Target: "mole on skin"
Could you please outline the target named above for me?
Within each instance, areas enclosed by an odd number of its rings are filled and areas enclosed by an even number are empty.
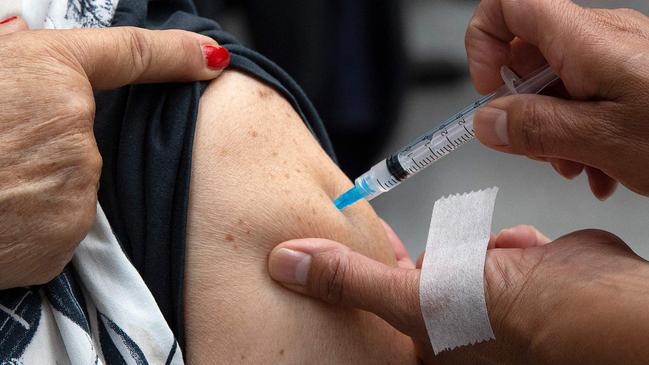
[[[257,94],[260,98],[264,99],[269,97],[273,95],[273,91],[266,89],[259,89],[257,90]]]

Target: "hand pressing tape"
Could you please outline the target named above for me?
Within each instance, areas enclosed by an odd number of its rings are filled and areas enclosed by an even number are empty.
[[[420,303],[428,334],[435,354],[461,346],[477,343],[495,338],[488,316],[484,291],[484,268],[487,247],[491,232],[491,224],[498,187],[481,191],[451,196],[438,200],[434,205],[425,255],[422,266],[420,284]]]

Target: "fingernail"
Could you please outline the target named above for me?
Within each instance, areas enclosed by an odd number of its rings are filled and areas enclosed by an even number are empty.
[[[208,67],[215,69],[224,69],[229,65],[230,61],[230,56],[229,51],[225,48],[220,46],[210,45],[204,45],[203,50],[204,56],[207,62]]]
[[[311,256],[302,252],[284,248],[282,248],[273,252],[269,260],[269,272],[272,278],[280,282],[287,284],[306,285],[311,262]]]
[[[509,144],[507,120],[507,112],[496,108],[484,107],[478,111],[475,117],[474,127],[482,142],[488,145],[497,146],[508,146]]]
[[[7,18],[1,21],[0,20],[0,25],[3,24],[5,24],[13,21],[19,18],[17,16],[13,16],[8,18]]]

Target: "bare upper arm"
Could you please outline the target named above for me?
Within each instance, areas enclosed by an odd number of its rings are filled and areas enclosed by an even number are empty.
[[[358,204],[342,214],[331,203],[332,198],[350,187],[351,183],[322,150],[291,106],[273,90],[254,79],[236,72],[226,72],[208,88],[201,101],[194,150],[189,214],[185,288],[187,354],[189,361],[252,362],[309,362],[327,360],[334,363],[401,363],[412,358],[411,342],[373,315],[349,309],[335,308],[289,292],[271,280],[266,271],[267,255],[275,245],[289,239],[304,237],[324,237],[344,242],[354,249],[389,264],[394,264],[394,256],[378,219],[367,203]]]

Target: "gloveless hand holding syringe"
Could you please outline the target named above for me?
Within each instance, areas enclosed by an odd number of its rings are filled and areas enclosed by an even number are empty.
[[[475,133],[473,129],[473,117],[477,110],[491,101],[500,97],[517,94],[537,94],[559,79],[557,75],[553,73],[549,65],[529,75],[526,79],[520,79],[507,67],[501,68],[501,75],[505,83],[500,89],[468,106],[452,117],[443,122],[439,127],[432,130],[373,167],[367,172],[355,180],[355,186],[336,199],[334,203],[340,211],[362,199],[370,200],[394,188],[410,177],[430,166],[443,157],[475,138]]]

